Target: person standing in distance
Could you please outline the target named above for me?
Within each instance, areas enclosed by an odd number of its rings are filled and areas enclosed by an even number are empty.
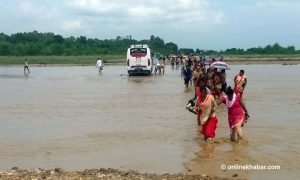
[[[24,74],[26,74],[26,70],[27,70],[29,75],[30,72],[28,65],[28,61],[27,58],[25,58],[24,67]]]
[[[96,64],[97,69],[98,68],[99,75],[103,69],[103,64],[101,59],[99,58],[98,58]]]

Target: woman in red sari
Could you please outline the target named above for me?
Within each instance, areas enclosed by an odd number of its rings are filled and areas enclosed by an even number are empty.
[[[235,91],[229,86],[226,91],[226,96],[223,97],[220,103],[224,103],[228,109],[228,121],[231,132],[230,137],[232,142],[236,140],[236,136],[237,136],[239,141],[243,139],[243,135],[242,128],[244,124],[249,117],[248,112],[244,104],[241,99],[239,91]]]

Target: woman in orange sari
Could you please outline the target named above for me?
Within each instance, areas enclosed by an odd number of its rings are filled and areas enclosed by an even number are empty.
[[[198,113],[198,118],[197,116],[198,124],[198,131],[204,135],[204,139],[211,143],[214,141],[216,127],[218,121],[215,113],[215,109],[217,105],[214,99],[213,95],[209,94],[205,86],[201,86],[196,89],[197,98],[196,109]]]
[[[240,70],[239,74],[236,75],[234,79],[234,83],[235,85],[234,90],[239,92],[240,94],[241,99],[245,88],[247,84],[247,78],[244,73],[244,70]]]

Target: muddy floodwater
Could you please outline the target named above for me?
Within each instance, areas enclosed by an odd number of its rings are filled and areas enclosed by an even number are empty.
[[[232,65],[232,69],[227,72],[227,82],[232,86],[234,76],[240,69],[244,69],[248,79],[248,84],[245,91],[244,100],[251,117],[243,129],[247,141],[243,144],[230,143],[229,138],[229,130],[227,120],[226,108],[222,105],[217,108],[218,126],[216,133],[216,143],[211,145],[204,142],[201,135],[196,132],[196,117],[192,114],[185,110],[185,105],[193,96],[193,88],[185,88],[178,69],[167,66],[164,75],[128,77],[125,66],[104,66],[103,74],[98,75],[95,67],[89,66],[59,67],[30,67],[31,73],[28,77],[24,77],[23,67],[0,67],[0,172],[15,166],[22,168],[50,168],[59,167],[69,170],[80,170],[88,168],[115,168],[123,170],[134,169],[142,172],[161,173],[166,172],[196,174],[202,173],[213,176],[228,177],[237,176],[243,178],[271,177],[281,179],[285,177],[294,178],[300,178],[300,92],[300,65]],[[222,165],[275,165],[280,166],[280,170],[243,170],[221,169]]]

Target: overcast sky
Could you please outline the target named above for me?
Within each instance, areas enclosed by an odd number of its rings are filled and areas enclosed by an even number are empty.
[[[20,32],[29,32],[35,30],[42,32],[51,32],[62,35],[65,37],[73,36],[77,37],[82,35],[89,38],[108,39],[113,39],[117,36],[122,36],[131,35],[136,40],[147,39],[152,35],[159,36],[167,42],[175,42],[179,47],[220,50],[233,47],[240,48],[245,48],[263,46],[277,42],[284,46],[289,45],[294,45],[296,49],[300,49],[300,1],[296,0],[12,0],[6,1],[2,0],[0,4],[1,9],[0,14],[0,31],[9,34]]]

